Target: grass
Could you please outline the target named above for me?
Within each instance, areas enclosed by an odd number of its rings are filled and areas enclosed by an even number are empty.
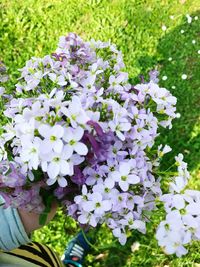
[[[59,36],[64,35],[68,32],[76,32],[86,40],[93,38],[106,41],[110,39],[123,52],[127,69],[134,81],[138,81],[138,75],[142,73],[146,76],[149,70],[156,67],[160,70],[160,78],[167,75],[168,79],[164,81],[161,79],[160,83],[171,91],[178,99],[177,109],[181,114],[181,118],[175,122],[171,132],[163,131],[160,137],[160,141],[174,147],[170,157],[166,157],[166,162],[172,161],[172,157],[180,152],[184,154],[192,174],[190,186],[200,191],[200,114],[199,110],[200,102],[200,56],[197,52],[200,48],[200,13],[199,0],[178,1],[172,0],[92,0],[88,1],[84,0],[37,0],[33,1],[29,0],[20,1],[16,0],[0,0],[0,52],[1,58],[9,68],[11,79],[9,91],[11,94],[13,89],[12,84],[16,82],[18,75],[17,69],[23,66],[28,59],[33,56],[43,56],[52,52],[56,47]],[[173,256],[166,256],[157,245],[154,235],[159,216],[155,215],[152,224],[148,226],[149,230],[146,236],[133,232],[126,246],[122,247],[116,243],[108,230],[103,226],[96,234],[96,248],[87,258],[86,267],[110,267],[115,266],[132,267],[137,266],[160,267],[165,266],[176,267],[197,266],[200,261],[199,243],[195,242],[189,248],[189,253],[180,259]],[[38,241],[48,244],[61,254],[67,241],[79,230],[76,224],[72,219],[63,217],[60,210],[54,220],[40,231],[36,231],[33,238]],[[131,252],[131,246],[137,240],[140,244],[139,251]],[[193,18],[192,24],[188,24],[185,16],[188,12]],[[182,81],[181,74],[187,74],[187,79]],[[161,30],[163,25],[167,27],[166,31]],[[198,15],[198,20],[193,19]],[[192,40],[197,41],[193,45]],[[168,61],[171,56],[172,60]],[[170,16],[174,16],[173,20]]]

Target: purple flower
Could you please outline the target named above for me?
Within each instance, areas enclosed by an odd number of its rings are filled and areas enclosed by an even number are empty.
[[[1,173],[0,176],[0,187],[7,187],[14,188],[18,186],[22,186],[25,185],[26,181],[26,177],[21,173],[20,174],[19,165],[18,168],[12,163],[11,163],[4,161],[5,162],[1,162],[0,165],[1,172],[3,171],[2,175]]]
[[[71,178],[71,180],[75,183],[79,185],[81,185],[85,184],[86,180],[86,178],[79,167],[77,166],[75,166],[74,169],[74,174]]]
[[[159,75],[159,71],[155,70],[151,70],[149,73],[149,76],[150,80],[154,82],[154,83],[158,83],[159,81],[158,77]]]
[[[104,133],[103,134],[103,129],[101,127],[97,122],[90,120],[91,121],[87,121],[87,124],[93,127],[95,130],[98,136],[102,136]]]

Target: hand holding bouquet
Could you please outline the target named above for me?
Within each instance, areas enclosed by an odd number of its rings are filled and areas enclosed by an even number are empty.
[[[3,89],[1,96],[4,103],[4,124],[2,128],[0,139],[0,193],[5,199],[5,207],[10,205],[41,213],[43,220],[52,202],[55,198],[67,209],[67,213],[78,221],[81,225],[85,224],[95,227],[99,224],[105,223],[110,228],[121,244],[125,244],[129,232],[134,229],[144,233],[151,214],[156,209],[158,203],[163,202],[167,215],[165,220],[159,224],[156,236],[160,244],[168,254],[176,253],[177,257],[187,253],[184,245],[200,237],[200,191],[184,190],[189,178],[186,164],[181,153],[175,159],[176,170],[168,172],[160,172],[160,162],[164,155],[171,151],[171,147],[160,145],[155,148],[155,139],[159,136],[159,127],[171,128],[173,119],[180,116],[176,112],[176,99],[167,89],[158,87],[157,71],[150,72],[150,81],[135,85],[131,84],[128,74],[125,70],[122,54],[113,44],[93,40],[86,42],[76,35],[71,33],[66,37],[61,37],[56,52],[43,58],[33,58],[27,62],[25,67],[20,70],[21,74],[13,97],[5,95]],[[167,185],[168,194],[162,193],[162,184]]]

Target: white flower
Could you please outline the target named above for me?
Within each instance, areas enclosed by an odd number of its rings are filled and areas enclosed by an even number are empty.
[[[187,168],[187,162],[186,164],[183,160],[183,157],[184,159],[183,154],[179,153],[178,156],[175,156],[176,164],[178,167],[178,171],[182,171],[180,170],[185,169]]]
[[[43,169],[43,171],[47,171],[47,173],[50,179],[54,179],[59,175],[63,176],[68,175],[73,175],[73,171],[71,170],[70,165],[68,161],[71,156],[71,152],[64,146],[64,147],[61,154],[59,154],[51,152],[50,156],[49,157],[49,161],[50,163],[48,164],[44,162],[42,165]]]
[[[65,177],[61,176],[58,175],[55,179],[50,179],[52,178],[47,179],[47,182],[46,180],[47,185],[51,186],[52,185],[57,181],[60,187],[66,187],[68,184],[67,179]]]
[[[43,117],[46,113],[50,112],[49,111],[48,107],[41,107],[41,102],[39,101],[37,101],[32,104],[31,108],[27,108],[29,107],[24,108],[23,113],[23,118],[27,121],[31,120],[29,119],[34,119],[38,117]]]
[[[134,242],[131,246],[131,250],[134,254],[134,252],[139,250],[140,244],[140,243],[136,241],[137,242]]]
[[[158,146],[158,155],[159,157],[163,157],[164,154],[168,153],[172,150],[170,146],[166,145],[162,148],[163,145],[162,144]]]
[[[77,88],[78,87],[78,83],[71,79],[73,78],[71,74],[70,73],[66,73],[66,75],[69,81],[71,89],[72,88]]]
[[[109,126],[112,131],[115,132],[119,139],[123,141],[125,140],[125,137],[123,133],[121,132],[128,131],[131,129],[131,125],[127,118],[128,114],[126,109],[121,107],[120,106],[118,103],[114,102],[113,105],[113,107],[114,119],[108,123]]]
[[[167,30],[167,27],[164,25],[162,25],[162,30],[165,31]]]
[[[79,195],[75,196],[74,200],[76,204],[81,205],[85,202],[89,201],[88,200],[88,198],[90,194],[87,189],[86,185],[83,185],[82,188],[82,195]]]
[[[20,154],[21,160],[25,163],[27,163],[30,170],[33,169],[37,170],[38,167],[40,162],[39,157],[39,152],[41,140],[37,137],[35,137],[32,143],[30,140],[22,139],[22,149]]]
[[[102,182],[104,181],[101,179],[99,179],[97,184],[95,186],[94,184],[93,190],[94,194],[95,192],[99,192],[102,195],[105,200],[110,200],[111,202],[111,199],[115,198],[119,193],[119,191],[115,188],[111,189],[105,185],[107,184]]]
[[[46,114],[49,113],[49,109],[51,108],[55,108],[55,109],[60,116],[61,111],[60,113],[61,106],[62,107],[66,106],[67,102],[65,100],[64,102],[65,93],[61,90],[56,89],[58,88],[54,88],[50,93],[49,95],[45,94],[39,96],[39,99],[43,101],[44,110],[46,107]]]
[[[178,193],[179,193],[184,189],[187,184],[187,183],[183,177],[179,176],[178,176],[174,178],[174,182],[169,183],[170,188],[170,192],[174,192],[174,191]]]
[[[86,180],[86,184],[91,186],[95,185],[98,180],[99,180],[101,176],[99,174],[95,169],[88,166],[84,168],[83,173],[87,178]]]
[[[79,97],[73,95],[72,100],[69,104],[68,108],[64,107],[61,108],[61,112],[68,117],[70,121],[73,128],[76,128],[78,123],[83,125],[87,123],[86,122],[90,119],[86,114],[83,108],[82,107]]]
[[[135,174],[131,172],[131,161],[129,162],[125,162],[121,163],[119,167],[119,171],[113,171],[111,175],[115,181],[119,183],[120,188],[124,191],[127,191],[129,187],[129,184],[136,184],[140,182],[140,178]]]
[[[92,107],[94,103],[104,102],[103,101],[103,97],[104,89],[103,87],[99,89],[95,94],[93,93],[92,92],[91,96],[86,97],[85,101],[86,103],[85,102],[85,107]],[[91,110],[87,110],[86,112],[88,116],[92,119],[90,115],[88,115],[92,112]]]
[[[112,74],[109,78],[109,82],[110,86],[109,89],[113,89],[117,92],[120,92],[124,90],[123,86],[122,84],[127,81],[128,76],[127,73],[123,72],[122,72],[116,77],[113,75]]]
[[[89,74],[87,78],[83,79],[80,83],[84,88],[83,87],[83,92],[86,93],[90,92],[95,93],[96,91],[96,89],[94,85],[96,77],[97,76]]]
[[[87,212],[91,212],[93,211],[95,215],[102,216],[107,210],[108,212],[111,208],[111,202],[108,200],[104,200],[101,194],[97,192],[94,193],[89,196],[89,197],[88,201],[83,203],[82,208]]]
[[[36,119],[32,118],[28,121],[26,121],[22,115],[17,115],[16,114],[15,119],[16,124],[14,128],[17,137],[22,138],[22,136],[26,139],[33,140],[34,136],[35,124],[35,120]]]
[[[61,86],[65,86],[67,83],[66,79],[64,75],[60,75],[58,76],[54,73],[49,73],[48,75],[51,80],[55,83],[56,83]]]
[[[180,257],[186,254],[187,254],[188,250],[182,245],[181,240],[177,237],[172,244],[171,240],[167,243],[166,244],[165,248],[164,246],[164,251],[165,253],[171,255],[169,254],[174,254],[174,253],[178,256],[176,257]],[[169,236],[174,238],[176,235],[175,231],[174,233],[173,231]]]
[[[195,216],[200,215],[200,199],[198,199],[198,200],[190,202],[186,207],[187,208],[185,208],[188,214],[195,215]]]
[[[123,133],[121,132],[125,131],[129,131],[131,127],[131,125],[126,118],[124,118],[119,121],[115,120],[116,121],[111,121],[109,122],[109,126],[113,132],[114,131],[115,131],[117,136],[118,136],[120,140],[124,141],[125,139],[125,137]]]
[[[162,79],[162,80],[166,81],[164,80],[167,80],[168,77],[167,76],[163,76]]]
[[[129,228],[130,229],[135,229],[141,232],[145,233],[146,229],[145,224],[143,221],[139,220],[135,220],[132,212],[130,212],[124,216],[124,218],[119,221],[123,226],[127,225]]]
[[[99,222],[99,217],[93,214],[83,211],[82,211],[78,214],[80,214],[78,217],[78,221],[82,224],[88,224],[92,226],[92,227],[96,227],[98,222]]]
[[[42,153],[47,154],[51,152],[53,149],[56,153],[60,153],[62,150],[63,146],[63,142],[61,139],[63,136],[64,132],[64,128],[60,125],[55,125],[52,127],[49,126],[49,125],[41,124],[43,125],[39,126],[38,130],[41,136],[45,138],[44,139],[41,144],[41,147]]]
[[[103,72],[103,70],[98,69],[99,65],[96,63],[94,63],[89,67],[91,71],[91,74],[95,76]]]
[[[25,80],[27,83],[24,88],[25,91],[29,91],[34,89],[39,85],[41,78],[42,80],[43,75],[42,71],[35,71],[37,72],[33,72],[35,73],[31,75],[32,74],[29,74],[25,76]]]
[[[166,217],[166,220],[161,222],[157,230],[156,237],[158,241],[160,246],[163,247],[164,250],[167,254],[171,254],[175,253],[179,257],[186,254],[187,250],[183,247],[184,244],[189,242],[190,238],[186,237],[187,233],[180,215],[179,211],[173,210],[175,211],[171,211]]]
[[[124,234],[120,228],[116,228],[112,231],[114,236],[117,237],[121,245],[125,245],[126,241],[127,241],[127,237],[125,233]]]
[[[188,14],[186,14],[187,22],[190,24],[192,21],[192,17]]]
[[[172,201],[172,207],[176,208],[176,209],[180,210],[185,208],[185,202],[184,197],[180,194],[175,194],[174,196],[173,194]]]
[[[8,141],[12,139],[13,139],[16,134],[15,130],[12,124],[11,123],[7,123],[3,128],[4,129],[4,133],[2,134],[2,138],[6,141]]]
[[[181,78],[184,80],[187,79],[187,75],[186,74],[182,74]]]
[[[83,128],[79,127],[78,127],[75,129],[74,129],[70,127],[68,128],[66,128],[65,131],[63,138],[67,143],[66,145],[66,149],[72,154],[73,152],[74,151],[80,155],[85,155],[88,153],[88,149],[86,145],[80,141],[83,136],[84,132]]]

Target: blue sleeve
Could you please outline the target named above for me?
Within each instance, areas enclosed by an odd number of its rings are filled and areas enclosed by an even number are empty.
[[[0,207],[0,249],[5,251],[9,251],[18,247],[23,244],[30,242],[30,240],[27,235],[24,228],[19,215],[17,209],[11,208],[11,207],[4,209],[1,205]],[[0,195],[0,204],[2,204],[3,200]]]

